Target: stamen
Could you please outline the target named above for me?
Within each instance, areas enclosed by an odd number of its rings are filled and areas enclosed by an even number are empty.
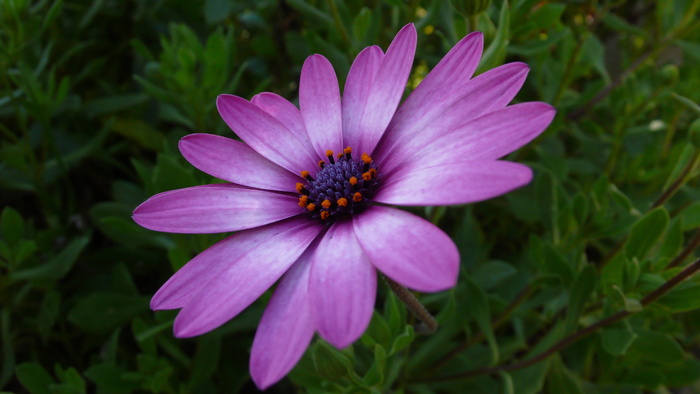
[[[323,220],[325,220],[329,218],[330,214],[328,211],[322,211],[320,214],[320,218]]]
[[[322,170],[325,166],[325,162],[323,160],[319,160],[318,165]]]
[[[337,205],[340,207],[346,207],[348,203],[348,200],[345,198],[341,198],[337,200]]]
[[[296,183],[296,189],[298,193],[301,193],[308,196],[310,194],[309,190],[306,189],[302,183]]]
[[[331,164],[335,164],[335,161],[333,157],[333,151],[331,150],[327,150],[326,153],[326,155],[330,163]]]
[[[314,203],[310,203],[307,205],[307,209],[312,212],[315,210],[316,206]]]
[[[306,207],[308,203],[308,196],[304,195],[300,197],[298,205],[301,207]]]
[[[356,177],[351,177],[349,180],[350,185],[355,186],[357,184],[358,180]]]
[[[363,167],[363,172],[367,172],[370,167],[370,165],[372,161],[371,157],[365,153],[364,152],[361,158],[364,164]]]
[[[327,199],[325,199],[321,204],[323,208],[328,209],[331,207],[332,203]]]
[[[345,148],[343,152],[344,153],[347,160],[351,160],[351,154],[352,150],[350,146],[349,146]]]
[[[335,156],[339,159],[341,159],[343,157],[343,153],[339,153]]]
[[[372,179],[372,175],[370,171],[363,173],[362,176],[363,180],[368,181],[370,181]]]
[[[309,172],[304,170],[305,171],[301,171],[301,176],[309,181],[314,181],[314,180],[311,176]]]
[[[353,196],[353,200],[354,202],[358,202],[362,201],[363,197],[361,193],[359,192],[355,192]],[[312,205],[311,203],[310,205]]]

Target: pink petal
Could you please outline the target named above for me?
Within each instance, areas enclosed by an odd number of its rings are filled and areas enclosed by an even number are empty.
[[[179,143],[179,148],[184,157],[194,166],[204,172],[215,177],[234,183],[251,187],[272,190],[294,192],[296,183],[301,179],[260,155],[244,143],[228,138],[210,134],[191,134],[182,138]]]
[[[378,194],[374,197],[375,201],[388,204],[405,205],[450,205],[471,203],[488,199],[501,195],[520,187],[530,182],[532,175],[530,168],[522,164],[504,161],[484,160],[466,160],[458,161],[457,160],[429,167],[416,166],[412,168],[406,167],[386,178],[381,185]]]
[[[366,329],[373,314],[376,291],[376,271],[358,243],[354,233],[351,221],[341,221],[335,223],[322,238],[313,256],[309,287],[312,311],[317,329],[323,338],[338,348],[344,348],[360,337]]]
[[[377,149],[379,153],[374,155],[379,159],[384,172],[389,172],[404,161],[406,157],[421,150],[426,143],[438,136],[477,117],[501,108],[508,104],[519,90],[527,75],[528,69],[524,63],[511,63],[489,71],[472,80],[460,91],[436,101],[427,102],[422,108],[402,117],[398,114],[390,126],[386,136],[382,141]],[[398,111],[403,111],[403,105]]]
[[[133,219],[140,225],[151,230],[176,233],[215,233],[235,231],[252,228],[287,218],[301,213],[296,197],[262,190],[249,189],[227,184],[216,184],[214,185],[198,186],[165,192],[154,196],[137,207],[132,214]]]
[[[305,252],[283,277],[268,305],[258,326],[252,346],[250,362],[250,373],[253,380],[262,391],[280,380],[290,371],[303,355],[311,340],[315,330],[309,302],[308,289],[308,284],[313,246]]]
[[[275,118],[257,106],[242,98],[232,95],[220,95],[217,100],[217,107],[221,116],[230,128],[245,142],[252,148],[267,159],[296,174],[317,166],[317,161],[311,149],[302,143],[296,135]]]
[[[360,132],[359,128],[373,82],[383,58],[384,54],[378,46],[372,46],[366,48],[360,52],[354,61],[348,74],[343,92],[342,101],[343,130],[344,146],[350,146],[357,149],[357,141],[359,141]]]
[[[547,104],[539,102],[530,102],[513,105],[485,115],[445,133],[434,134],[431,139],[425,141],[419,150],[404,153],[404,166],[413,166],[406,163],[419,163],[427,167],[461,158],[468,160],[494,160],[502,157],[518,149],[531,141],[546,129],[554,117],[556,112],[554,108]],[[402,171],[401,167],[397,167],[397,172]],[[391,171],[384,168],[385,173]]]
[[[389,47],[378,69],[369,89],[366,104],[362,113],[362,117],[357,129],[357,134],[347,139],[358,154],[365,153],[371,153],[391,120],[402,97],[411,68],[416,46],[417,34],[414,24],[408,24],[399,32]]]
[[[296,106],[284,98],[276,94],[267,92],[264,92],[252,97],[251,102],[259,107],[285,125],[289,130],[293,132],[302,143],[310,148],[311,144],[305,129],[301,113]]]
[[[338,82],[331,63],[323,56],[316,54],[307,58],[302,68],[299,91],[300,107],[306,130],[313,147],[319,158],[326,158],[326,150],[332,150],[337,153],[343,151],[342,121],[340,97]]]
[[[245,250],[230,256],[228,264],[219,263],[223,266],[196,294],[192,295],[178,315],[174,324],[175,335],[179,337],[189,337],[199,335],[214,329],[231,319],[247,307],[263,293],[296,261],[322,229],[320,225],[304,217],[293,219],[277,226],[270,226],[268,231],[259,231],[249,236],[249,242],[244,245]],[[251,245],[257,240],[257,245]]]
[[[353,219],[355,233],[360,244],[376,268],[391,279],[412,289],[424,292],[433,292],[445,290],[455,286],[458,277],[460,256],[455,245],[448,236],[433,224],[408,212],[388,207],[373,206]]]

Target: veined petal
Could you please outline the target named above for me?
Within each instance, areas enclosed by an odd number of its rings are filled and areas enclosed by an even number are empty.
[[[556,110],[548,104],[539,102],[531,102],[513,105],[485,115],[445,133],[435,134],[418,149],[404,152],[403,166],[397,167],[396,171],[403,171],[403,167],[408,163],[419,161],[421,166],[429,167],[440,163],[453,161],[459,157],[469,160],[494,160],[502,157],[514,151],[528,143],[545,130],[555,116]]]
[[[302,143],[308,147],[312,147],[305,128],[301,113],[296,106],[284,98],[276,94],[267,92],[263,92],[254,96],[251,100],[252,103],[259,107],[285,125],[289,130],[293,132]]]
[[[381,203],[412,206],[412,205],[450,205],[471,203],[486,200],[506,193],[529,183],[532,177],[532,172],[530,168],[522,164],[504,161],[486,160],[465,160],[460,161],[456,160],[429,167],[421,167],[403,168],[390,176],[385,178],[374,200]]]
[[[300,80],[299,95],[301,113],[311,144],[319,158],[325,158],[327,149],[336,152],[343,152],[342,117],[339,87],[336,75],[330,62],[323,56],[316,54],[307,58],[302,68]]]
[[[309,147],[302,143],[292,131],[274,117],[257,106],[242,98],[232,95],[220,95],[217,99],[217,107],[220,114],[229,127],[245,142],[262,156],[295,174],[310,168],[315,168],[317,161]]]
[[[261,391],[277,382],[287,374],[301,358],[309,344],[315,331],[309,302],[308,287],[309,275],[311,264],[310,258],[314,247],[310,246],[282,278],[265,310],[256,332],[251,351],[250,366],[250,373],[253,380]]]
[[[453,287],[456,283],[459,271],[459,253],[453,241],[442,231],[431,223],[408,212],[388,207],[372,206],[353,219],[355,234],[360,244],[374,266],[384,274],[395,281],[415,290],[426,292],[442,291]]]
[[[358,129],[357,135],[350,145],[359,153],[371,153],[391,120],[402,97],[411,68],[415,51],[417,38],[416,30],[414,24],[408,24],[399,32],[387,50],[369,90],[367,100]]]
[[[448,132],[454,128],[484,114],[495,111],[507,105],[518,92],[527,75],[529,68],[523,63],[510,63],[489,71],[468,82],[463,88],[451,95],[442,96],[422,106],[414,105],[406,106],[409,100],[400,108],[377,149],[375,156],[379,158],[384,172],[389,172],[404,161],[407,156],[420,150],[428,142],[438,136]]]
[[[248,306],[272,285],[302,254],[323,228],[318,224],[305,218],[294,218],[280,226],[269,226],[271,231],[256,233],[250,237],[257,236],[259,243],[253,247],[249,242],[249,249],[230,257],[230,261],[195,294],[187,302],[176,318],[174,325],[175,335],[179,337],[189,337],[202,334],[218,327],[235,316]]]
[[[296,197],[262,190],[249,189],[227,184],[213,184],[215,185],[198,186],[165,192],[154,196],[137,207],[132,214],[133,219],[140,225],[151,230],[176,233],[215,233],[237,231],[256,227],[300,214]]]
[[[313,315],[316,327],[322,337],[338,348],[344,348],[360,337],[367,327],[372,316],[376,294],[376,271],[358,243],[354,233],[351,221],[341,221],[334,224],[322,238],[313,256],[309,287]]]
[[[383,51],[377,46],[370,46],[361,51],[353,62],[348,74],[343,92],[342,101],[343,131],[343,146],[351,146],[357,150],[357,142],[360,138],[360,132],[359,127],[375,77],[384,56]]]
[[[263,157],[245,144],[222,136],[201,133],[187,135],[181,139],[178,146],[184,157],[194,166],[204,172],[215,177],[237,184],[262,189],[282,191],[293,191],[300,178]]]

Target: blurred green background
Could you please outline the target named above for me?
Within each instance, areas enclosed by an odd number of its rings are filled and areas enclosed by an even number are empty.
[[[450,291],[418,296],[438,318],[441,328],[431,337],[413,335],[412,318],[390,292],[381,286],[376,312],[367,334],[350,348],[340,352],[317,338],[293,372],[269,392],[680,393],[700,392],[700,277],[692,277],[700,243],[700,24],[698,0],[443,1],[345,1],[1,0],[0,9],[0,390],[12,392],[49,393],[204,393],[254,391],[247,365],[253,334],[270,292],[225,326],[195,339],[174,339],[171,328],[176,311],[150,312],[147,301],[175,270],[224,235],[174,235],[147,231],[130,220],[131,211],[151,194],[216,181],[187,164],[177,151],[176,142],[187,133],[203,132],[234,136],[215,111],[216,95],[227,92],[248,98],[261,91],[272,91],[296,102],[300,69],[306,56],[320,52],[333,63],[342,86],[351,61],[362,48],[375,43],[385,49],[400,27],[412,21],[419,30],[417,55],[407,92],[470,30],[484,31],[486,48],[478,73],[510,61],[526,61],[532,70],[516,101],[545,101],[557,107],[558,117],[542,136],[510,157],[534,167],[536,177],[530,185],[504,197],[469,206],[416,210],[448,232],[459,246],[463,263],[458,287]]]

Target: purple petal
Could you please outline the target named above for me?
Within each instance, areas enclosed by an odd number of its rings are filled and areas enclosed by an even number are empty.
[[[179,337],[189,337],[199,335],[214,329],[231,319],[247,307],[272,285],[300,256],[322,229],[320,225],[304,217],[292,219],[278,225],[268,226],[267,231],[261,229],[248,236],[248,241],[244,246],[245,250],[229,255],[228,263],[213,263],[223,267],[190,298],[178,315],[174,324],[175,335]]]
[[[268,305],[258,326],[252,346],[250,362],[250,373],[253,380],[262,391],[280,380],[290,371],[303,355],[311,340],[315,330],[309,302],[308,287],[309,274],[311,265],[310,259],[313,246],[311,246],[288,271],[282,279]]]
[[[204,172],[215,177],[234,183],[256,188],[281,191],[295,191],[295,182],[299,182],[300,178],[266,159],[245,144],[228,138],[210,134],[191,134],[182,138],[179,143],[179,148],[184,157],[194,166]]]
[[[151,230],[178,233],[216,233],[242,230],[256,227],[297,215],[301,212],[296,197],[262,190],[249,189],[227,184],[216,184],[214,185],[199,186],[165,192],[154,196],[137,207],[132,214],[133,219],[140,225]]]
[[[428,142],[437,136],[445,133],[456,127],[484,114],[500,109],[509,103],[521,87],[527,75],[528,69],[524,63],[510,63],[483,74],[472,80],[462,89],[452,95],[448,95],[435,101],[426,102],[424,106],[404,116],[397,115],[390,125],[386,135],[380,144],[375,155],[381,162],[382,167],[385,172],[391,171],[395,166],[402,163],[406,155],[417,152]],[[403,111],[404,105],[398,111]]]
[[[391,279],[412,289],[424,292],[434,292],[448,289],[456,285],[459,269],[459,254],[453,241],[443,232],[433,224],[419,217],[407,212],[389,207],[373,206],[353,219],[355,233],[360,244],[376,268]]]
[[[307,225],[306,218],[298,217],[254,229],[236,233],[210,247],[191,260],[173,275],[158,291],[151,300],[151,308],[155,310],[176,309],[182,308],[190,299],[212,279],[218,276],[219,272],[235,263],[240,257],[244,256],[252,251],[265,245],[268,238],[275,238],[278,234],[290,231],[295,231],[299,228],[305,229]]]
[[[220,95],[217,100],[217,107],[221,116],[230,128],[245,142],[252,148],[267,159],[296,174],[317,166],[317,161],[309,147],[302,143],[296,135],[275,118],[257,106],[239,97],[232,95]]]
[[[376,293],[376,271],[358,243],[354,233],[352,222],[345,221],[335,223],[322,238],[313,256],[309,287],[312,310],[316,327],[322,337],[338,348],[344,348],[360,337],[368,325],[373,313]]]
[[[311,144],[305,129],[301,113],[296,106],[284,98],[276,94],[267,92],[264,92],[252,97],[251,102],[259,107],[285,125],[289,130],[293,132],[302,143],[310,148]]]
[[[357,143],[360,133],[359,127],[373,82],[383,58],[384,54],[378,46],[372,46],[366,48],[360,52],[354,61],[348,74],[343,92],[342,101],[343,130],[344,146],[350,146],[358,150]]]
[[[468,160],[494,160],[502,157],[518,149],[531,141],[545,130],[555,116],[556,110],[548,104],[537,102],[531,102],[513,105],[485,115],[445,133],[433,135],[431,139],[425,141],[418,151],[407,151],[403,156],[403,167],[413,167],[407,163],[420,162],[421,166],[428,167],[461,158]],[[385,173],[391,173],[391,169],[384,168]],[[402,171],[401,167],[397,167],[396,172]]]
[[[300,107],[306,130],[313,147],[319,158],[326,158],[326,150],[332,150],[337,153],[343,151],[342,120],[339,87],[337,79],[331,63],[323,56],[316,54],[307,58],[302,68],[300,80],[299,95]]]
[[[429,167],[416,166],[412,168],[405,167],[385,179],[381,186],[379,191],[374,200],[381,203],[401,205],[450,205],[471,203],[488,199],[501,195],[520,187],[530,182],[532,175],[530,168],[522,164],[504,161],[484,160],[477,160],[473,161],[465,160],[460,161],[457,160]]]
[[[358,154],[365,153],[371,153],[391,120],[402,97],[411,68],[416,46],[417,34],[414,24],[408,24],[399,32],[389,47],[374,77],[369,90],[361,120],[357,129],[357,134],[347,139]]]

